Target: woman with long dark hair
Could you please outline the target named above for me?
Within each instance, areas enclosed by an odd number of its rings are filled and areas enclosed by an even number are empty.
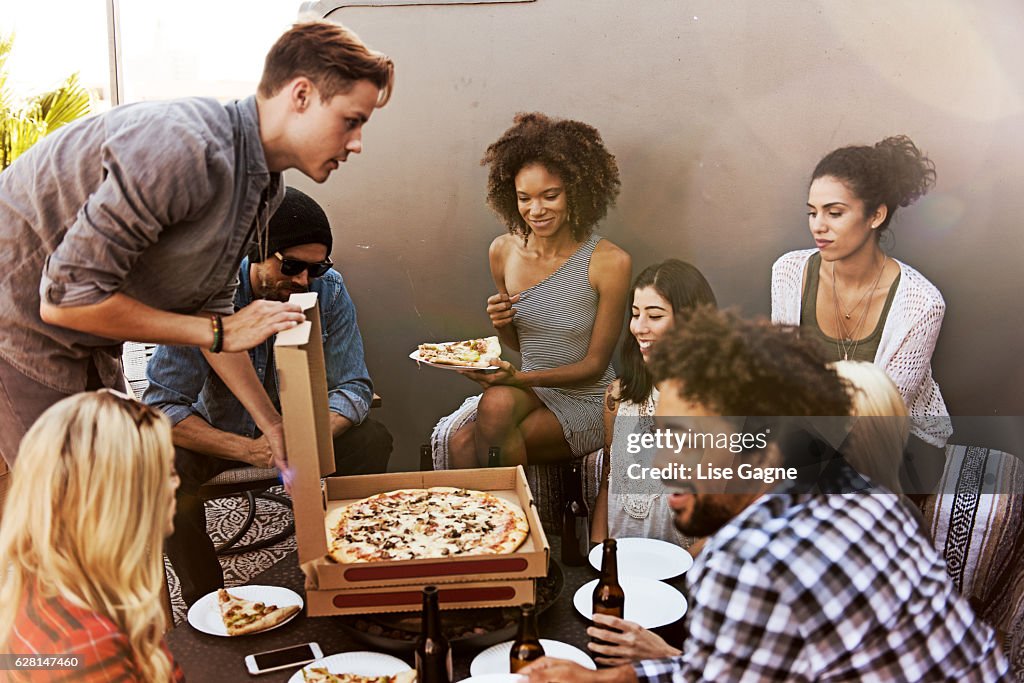
[[[592,534],[593,539],[632,537],[658,538],[689,545],[690,541],[677,532],[673,521],[674,514],[667,504],[665,494],[651,492],[651,481],[638,482],[627,476],[626,469],[644,455],[627,453],[625,438],[651,429],[658,393],[647,365],[653,346],[674,328],[677,316],[682,312],[703,305],[716,306],[716,298],[704,275],[694,266],[676,259],[671,259],[648,267],[637,276],[631,288],[629,334],[623,343],[620,353],[622,373],[606,390],[604,415],[606,466],[596,505]]]

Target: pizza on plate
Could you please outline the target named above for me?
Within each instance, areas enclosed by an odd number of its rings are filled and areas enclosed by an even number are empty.
[[[218,589],[218,602],[222,620],[230,636],[254,633],[268,629],[278,625],[289,619],[301,609],[298,605],[293,605],[282,607],[247,600],[231,594],[226,589]]]
[[[331,673],[326,667],[306,667],[302,671],[305,683],[416,683],[416,672],[412,669],[392,675],[374,676],[368,676],[346,673]]]
[[[419,344],[418,350],[418,359],[422,361],[436,364],[478,368],[491,368],[490,359],[501,357],[501,347],[497,335],[485,338],[453,342]]]
[[[402,489],[378,494],[331,510],[325,519],[330,557],[341,563],[450,557],[463,555],[511,553],[521,545],[529,534],[529,524],[520,506],[487,492],[448,487],[435,487],[427,489]]]

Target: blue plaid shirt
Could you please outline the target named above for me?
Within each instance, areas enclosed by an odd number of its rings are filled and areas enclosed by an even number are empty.
[[[197,415],[216,428],[251,438],[258,434],[255,423],[243,406],[217,375],[212,372],[200,349],[194,346],[159,346],[147,366],[148,387],[142,401],[161,409],[174,425],[190,415]],[[311,281],[310,290],[318,294],[323,331],[323,340],[330,412],[340,414],[358,425],[367,417],[374,390],[365,364],[363,344],[357,324],[355,307],[338,272],[332,269],[323,276]],[[274,336],[249,351],[256,372],[275,405],[280,409],[273,353]],[[247,257],[241,264],[234,304],[236,311],[252,302],[252,292],[249,274],[249,261]]]
[[[1009,681],[1008,664],[998,646],[993,630],[977,618],[964,597],[955,592],[942,562],[900,499],[892,493],[770,494],[758,499],[712,537],[686,577],[692,608],[686,617],[688,635],[681,656],[635,663],[635,672],[640,681],[726,681],[733,683],[772,681]],[[851,471],[845,466],[840,478]]]

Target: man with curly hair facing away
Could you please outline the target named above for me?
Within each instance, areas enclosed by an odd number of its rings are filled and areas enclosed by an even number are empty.
[[[615,377],[610,360],[621,331],[631,270],[630,255],[593,231],[619,193],[618,166],[595,128],[579,121],[553,119],[539,113],[518,114],[512,127],[487,149],[482,163],[489,165],[487,200],[509,231],[493,240],[489,252],[490,270],[498,292],[487,300],[487,311],[504,347],[521,352],[522,369],[500,359],[495,373],[463,372],[485,388],[476,409],[476,420],[467,422],[440,446],[448,451],[448,467],[474,467],[485,463],[489,447],[500,446],[504,465],[560,461],[581,456],[602,447],[602,400],[604,389]]]
[[[768,483],[691,479],[672,483],[681,490],[670,498],[679,530],[688,535],[712,534],[686,579],[691,608],[685,615],[687,638],[679,655],[641,661],[594,673],[560,660],[542,659],[523,671],[532,683],[560,682],[691,681],[869,680],[874,681],[1008,681],[1008,665],[990,628],[981,622],[948,580],[943,563],[900,500],[882,488],[850,492],[864,483],[842,459],[808,486],[800,478]],[[791,329],[741,320],[733,314],[700,308],[655,347],[650,365],[662,393],[656,412],[658,428],[679,435],[698,423],[702,432],[736,433],[734,426],[746,417],[745,433],[770,428],[765,443],[736,453],[726,449],[704,449],[699,463],[737,469],[742,463],[762,468],[802,464],[819,441],[810,435],[814,416],[848,416],[851,406],[841,378],[825,364],[813,342],[798,338]],[[662,452],[665,459],[693,465],[689,452]]]

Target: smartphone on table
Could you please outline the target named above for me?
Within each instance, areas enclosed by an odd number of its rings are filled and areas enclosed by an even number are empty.
[[[313,661],[322,658],[323,654],[318,643],[312,642],[249,655],[245,656],[245,662],[248,672],[253,675],[261,674],[288,668],[296,667]]]

